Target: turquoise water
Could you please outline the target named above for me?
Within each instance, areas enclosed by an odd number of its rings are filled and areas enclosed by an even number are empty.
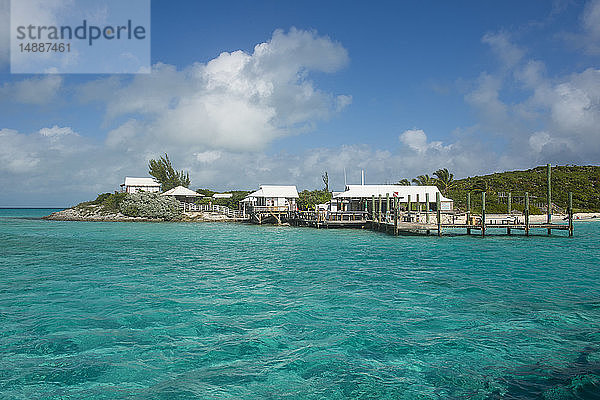
[[[600,290],[598,278],[600,223],[576,223],[574,239],[563,237],[392,237],[367,231],[299,228],[209,223],[90,223],[33,220],[51,210],[0,210],[0,399],[432,399],[600,399]]]

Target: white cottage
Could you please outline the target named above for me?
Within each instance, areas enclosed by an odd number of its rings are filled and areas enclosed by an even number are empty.
[[[240,202],[240,208],[246,213],[252,210],[259,210],[283,212],[284,211],[293,211],[297,210],[297,199],[299,198],[296,186],[284,186],[262,185],[261,184],[260,189],[250,194]]]
[[[155,193],[160,192],[161,185],[153,178],[125,177],[124,183],[120,185],[122,192],[131,193],[135,193],[143,191],[146,192],[151,192]]]
[[[171,189],[161,194],[161,196],[167,196],[172,197],[183,203],[194,203],[197,198],[204,197],[204,195],[200,194],[185,187],[181,186],[176,187]]]
[[[378,199],[380,195],[384,199],[388,196],[392,199],[396,197],[401,207],[407,205],[410,197],[410,202],[424,204],[429,200],[430,210],[432,211],[436,209],[436,196],[439,192],[440,200],[440,207],[442,211],[448,211],[453,209],[453,200],[448,198],[444,197],[436,186],[420,186],[398,185],[347,185],[346,191],[334,194],[331,203],[331,209],[338,211],[364,211],[369,207],[369,203],[373,196]]]

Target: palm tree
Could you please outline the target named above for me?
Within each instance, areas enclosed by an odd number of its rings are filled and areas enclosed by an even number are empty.
[[[454,186],[454,175],[449,172],[447,168],[439,169],[433,174],[436,176],[436,183],[438,187],[443,194],[446,194],[448,190]]]
[[[412,182],[417,185],[420,186],[428,186],[435,185],[436,181],[435,179],[431,177],[427,174],[423,175],[420,175],[413,179]]]
[[[404,178],[397,182],[397,185],[408,186],[412,185],[411,184],[411,183],[408,179]]]
[[[326,170],[322,176],[322,179],[325,186],[324,189],[327,192],[329,192],[329,182],[328,173]]]
[[[486,181],[482,179],[478,179],[480,180],[475,181],[472,186],[471,191],[475,193],[479,193],[487,191],[487,188],[488,186]]]

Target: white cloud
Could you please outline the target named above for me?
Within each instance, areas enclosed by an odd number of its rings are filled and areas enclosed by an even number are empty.
[[[550,154],[559,152],[565,149],[572,150],[572,143],[568,140],[563,138],[559,138],[553,137],[547,132],[542,131],[533,133],[529,138],[529,144],[531,148],[535,153],[540,154],[548,153]]]
[[[263,149],[275,139],[313,129],[318,120],[326,120],[351,103],[351,96],[330,94],[319,90],[309,78],[311,71],[334,72],[348,63],[347,51],[338,43],[317,34],[292,28],[289,32],[275,31],[269,41],[256,45],[251,55],[242,51],[226,52],[205,64],[197,63],[183,70],[164,64],[155,65],[151,74],[135,77],[129,82],[119,82],[113,78],[87,85],[80,90],[80,98],[89,101],[98,100],[106,102],[108,121],[124,115],[142,114],[144,122],[143,131],[147,142],[155,145],[156,149],[172,146],[185,146],[195,152],[214,150],[241,151],[255,151]],[[117,134],[123,141],[126,135],[115,133],[130,128],[126,126],[108,135],[112,144]],[[100,88],[109,86],[112,90]]]
[[[204,151],[206,152],[194,153],[196,160],[202,163],[211,163],[221,158],[222,156],[222,152],[218,151]]]
[[[45,76],[35,77],[26,79],[12,83],[5,83],[0,89],[0,97],[7,101],[11,101],[26,104],[40,105],[49,103],[57,100],[59,94],[63,84],[63,78],[56,75],[47,75]]]
[[[43,136],[56,138],[58,137],[74,135],[75,136],[80,136],[71,129],[73,128],[67,127],[59,127],[56,125],[52,126],[54,127],[48,128],[43,128],[39,130],[39,133]]]
[[[427,142],[427,137],[424,130],[406,130],[398,137],[401,142],[417,152],[422,153],[428,149],[429,145]]]
[[[500,100],[499,95],[502,85],[502,81],[499,77],[486,73],[482,73],[479,78],[475,89],[464,96],[467,103],[476,108],[482,117],[495,123],[505,120],[507,116],[507,106]]]
[[[510,165],[510,161],[521,163],[526,159],[531,163],[547,162],[558,163],[582,163],[597,162],[597,155],[600,151],[600,137],[597,128],[600,124],[600,69],[591,68],[565,76],[549,77],[543,62],[531,59],[527,60],[520,56],[524,51],[518,52],[510,57],[506,55],[519,48],[508,41],[508,37],[503,36],[501,41],[496,34],[492,41],[487,34],[486,43],[505,50],[495,51],[505,66],[510,65],[509,69],[501,68],[495,73],[481,73],[476,88],[465,96],[465,100],[478,111],[479,120],[476,126],[479,131],[496,133],[506,144],[508,151],[505,155],[499,150],[499,159]],[[501,99],[500,92],[514,92],[515,87],[521,90],[520,101],[508,102]],[[590,3],[586,9],[590,15],[596,15],[591,10],[595,5]]]
[[[494,52],[507,68],[512,68],[521,61],[525,53],[522,49],[517,46],[510,40],[510,36],[504,32],[499,32],[497,33],[488,33],[482,37],[482,42],[488,44]]]
[[[11,173],[25,173],[30,171],[38,165],[40,161],[37,151],[38,149],[30,145],[25,135],[20,135],[16,130],[2,129],[0,132],[0,171]]]
[[[10,37],[10,0],[0,0],[0,68],[9,61]]]
[[[565,44],[572,50],[581,51],[589,55],[596,56],[600,54],[600,0],[590,0],[584,6],[580,16],[580,23],[576,31],[558,33],[558,37],[564,40]]]
[[[132,150],[139,149],[141,145],[136,145],[136,137],[142,132],[143,124],[134,119],[131,119],[118,127],[108,132],[107,137],[105,142],[107,146],[112,147],[110,148],[122,147],[126,150]]]
[[[592,0],[586,4],[582,15],[583,29],[585,34],[584,39],[587,46],[587,52],[594,54],[600,54],[600,0]]]

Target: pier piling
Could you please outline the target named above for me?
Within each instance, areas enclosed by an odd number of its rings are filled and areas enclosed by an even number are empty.
[[[551,164],[547,164],[547,224],[551,224],[552,215],[551,206]],[[548,235],[552,234],[551,233],[551,228],[548,228]]]
[[[394,235],[397,236],[398,236],[398,215],[399,209],[398,211],[399,206],[399,202],[397,197],[394,197],[393,199],[394,215]]]
[[[375,197],[376,196],[372,195],[372,221],[375,221],[375,215],[376,217],[375,210]]]
[[[508,193],[507,202],[507,211],[509,218],[511,215],[511,192]],[[511,228],[507,228],[507,234],[510,235],[511,233]]]
[[[524,211],[525,217],[525,230],[526,236],[529,236],[529,194],[527,191],[525,194],[525,207]]]
[[[569,237],[573,237],[573,199],[572,192],[568,192],[568,229]]]
[[[429,213],[430,207],[429,197],[429,193],[427,193],[425,194],[426,208],[426,223],[429,224],[430,222],[430,217]]]
[[[486,214],[486,191],[482,192],[482,207],[481,226],[481,236],[484,237],[485,235]]]
[[[471,195],[469,191],[467,194],[467,203],[466,222],[467,226],[470,226],[471,222]],[[469,228],[467,228],[467,235],[470,235],[471,233],[471,229]]]
[[[437,224],[438,236],[442,237],[441,218],[441,205],[440,192],[436,192],[436,206],[437,220]]]
[[[388,219],[388,215],[392,216],[391,215],[390,210],[390,200],[389,193],[386,193],[386,201],[385,218],[386,223]]]

